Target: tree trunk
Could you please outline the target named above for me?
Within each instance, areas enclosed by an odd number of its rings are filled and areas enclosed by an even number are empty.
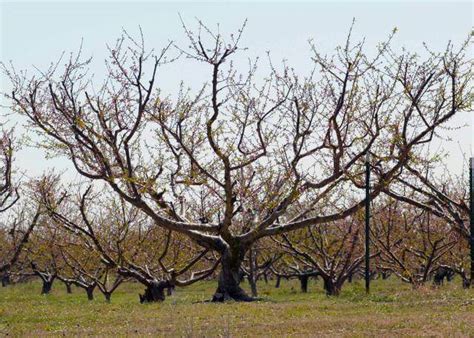
[[[72,292],[72,290],[71,283],[67,282],[65,282],[66,290],[67,294],[71,294]]]
[[[329,279],[324,279],[324,288],[328,296],[339,296],[341,290],[341,286]]]
[[[309,277],[308,275],[302,275],[304,276],[299,276],[300,283],[301,287],[301,291],[304,293],[307,293],[308,289],[308,285]]]
[[[5,272],[2,276],[1,280],[2,286],[3,287],[4,287],[8,286],[11,282],[10,278],[10,274],[7,272]]]
[[[111,293],[109,292],[104,292],[104,296],[107,303],[110,303],[111,301]]]
[[[157,281],[155,280],[146,285],[145,293],[143,295],[139,294],[140,302],[141,303],[156,302],[160,302],[165,300],[165,289],[170,289],[168,288],[172,287],[171,283],[167,281]]]
[[[248,296],[244,290],[240,286],[240,277],[239,275],[241,263],[243,258],[242,254],[231,253],[230,250],[223,252],[221,260],[221,265],[222,269],[219,275],[218,283],[218,287],[212,299],[213,302],[221,302],[229,300],[244,301],[252,301],[255,299]]]
[[[256,280],[255,280],[254,276],[249,276],[248,278],[249,284],[251,288],[251,291],[252,297],[257,297],[258,295]]]
[[[276,277],[276,281],[275,288],[279,288],[280,286],[281,280],[281,276],[277,275]]]
[[[93,292],[95,288],[95,286],[90,286],[85,289],[86,291],[87,297],[89,301],[92,301],[94,298]]]
[[[249,251],[249,260],[250,266],[248,278],[249,284],[251,288],[251,291],[252,297],[257,297],[258,295],[256,281],[257,283],[256,268],[256,252],[252,249],[254,248],[250,248]]]
[[[52,288],[52,286],[54,279],[50,279],[52,280],[43,280],[42,289],[41,294],[49,294]]]

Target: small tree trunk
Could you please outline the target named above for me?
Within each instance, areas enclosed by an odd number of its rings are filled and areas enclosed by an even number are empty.
[[[111,293],[109,292],[104,292],[104,296],[107,303],[110,303],[111,301]]]
[[[52,288],[52,285],[54,280],[44,279],[43,281],[41,294],[49,294]]]
[[[67,294],[71,294],[72,292],[72,290],[71,283],[67,282],[65,282],[66,290]]]
[[[264,272],[263,275],[263,279],[264,277],[265,284],[268,284],[268,277],[267,272]]]
[[[252,297],[257,297],[258,295],[256,281],[257,283],[256,276],[256,254],[252,247],[249,250],[249,256],[250,266],[248,279],[251,290]]]
[[[249,285],[250,283],[252,297],[257,297],[258,295],[257,286],[255,278],[251,278],[249,275]]]
[[[92,301],[94,298],[93,291],[94,293],[95,286],[90,286],[85,289],[86,291],[87,297],[89,301]]]
[[[276,277],[276,281],[275,288],[279,288],[280,286],[281,280],[281,276],[277,275]]]
[[[10,274],[7,272],[5,272],[2,276],[1,280],[2,284],[2,287],[6,287],[7,286],[11,283]]]
[[[226,251],[222,254],[221,263],[222,270],[219,275],[218,283],[218,287],[212,299],[213,302],[221,302],[233,299],[237,301],[250,301],[254,300],[253,298],[248,296],[244,290],[240,286],[240,281],[239,272],[243,256],[235,253],[233,255],[230,251]]]
[[[309,277],[308,275],[302,275],[304,276],[299,276],[300,283],[301,287],[301,291],[304,293],[307,293],[308,289],[308,285]]]

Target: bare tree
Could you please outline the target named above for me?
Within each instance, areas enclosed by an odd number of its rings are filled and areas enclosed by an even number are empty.
[[[19,196],[18,192],[18,188],[13,184],[12,179],[12,172],[13,154],[14,150],[13,147],[12,132],[6,132],[4,130],[0,136],[0,155],[1,159],[0,170],[0,177],[1,181],[0,186],[0,213],[4,212],[13,206],[18,200]]]
[[[17,204],[18,208],[9,212],[9,215],[3,214],[1,216],[2,218],[0,228],[0,272],[2,275],[2,285],[6,286],[8,283],[10,271],[21,257],[25,246],[28,242],[32,232],[37,225],[41,217],[41,209],[38,205],[31,206],[29,201],[24,201],[26,202]]]
[[[312,226],[288,235],[284,234],[278,242],[289,257],[286,261],[287,269],[291,273],[282,276],[299,278],[301,282],[301,290],[306,293],[309,277],[319,276],[323,279],[325,292],[329,295],[339,295],[343,285],[364,262],[364,249],[361,236],[363,225],[362,219],[359,213],[345,219],[326,224]],[[377,251],[370,256],[379,256]]]
[[[177,286],[185,286],[207,277],[213,273],[219,261],[209,254],[209,249],[199,247],[182,235],[155,226],[150,217],[121,199],[106,194],[104,190],[95,194],[90,186],[79,196],[79,200],[75,202],[70,192],[60,192],[58,177],[47,176],[38,182],[37,191],[39,197],[57,228],[65,230],[74,237],[62,249],[66,256],[65,261],[76,273],[76,278],[69,278],[68,281],[75,281],[79,278],[81,284],[75,284],[86,289],[98,286],[106,297],[110,298],[111,290],[107,289],[104,273],[108,273],[113,268],[121,278],[116,280],[112,289],[117,288],[123,278],[132,278],[143,284],[146,288],[144,295],[140,295],[141,302],[161,301],[165,299],[164,289],[173,289]],[[80,260],[81,252],[87,256],[93,255],[99,259],[90,269]],[[75,255],[68,248],[72,242],[81,249]],[[90,265],[91,259],[85,259]]]
[[[272,273],[272,266],[280,259],[282,255],[275,247],[272,243],[268,241],[261,240],[254,243],[252,247],[248,250],[247,254],[242,263],[241,280],[247,279],[250,285],[252,297],[258,297],[257,281],[263,278],[267,284],[268,280],[268,276]]]
[[[386,194],[396,199],[414,206],[444,220],[451,228],[459,234],[460,247],[469,246],[471,239],[471,233],[469,223],[470,219],[468,179],[467,175],[462,174],[458,176],[451,174],[446,168],[440,172],[439,168],[443,168],[443,163],[439,160],[434,163],[430,163],[419,159],[415,159],[406,164],[406,170],[404,175],[400,176],[392,186],[386,188]],[[471,265],[471,273],[470,278],[467,277],[466,270],[468,263],[465,259],[458,257],[451,268],[455,270],[463,279],[464,286],[467,287],[474,282],[474,265]],[[438,172],[434,171],[438,168]]]
[[[190,42],[189,49],[177,48],[182,55],[209,70],[209,80],[196,94],[182,88],[174,99],[164,97],[157,88],[158,70],[167,61],[165,55],[173,45],[167,46],[157,55],[145,49],[143,36],[135,40],[126,33],[110,50],[110,58],[106,61],[108,76],[102,87],[95,88],[87,77],[88,60],[83,61],[80,54],[71,57],[61,72],[58,64],[31,78],[4,66],[14,89],[8,96],[12,101],[14,110],[28,118],[30,127],[46,136],[42,143],[54,154],[67,157],[82,176],[105,183],[124,200],[151,217],[157,226],[187,236],[206,249],[213,250],[220,255],[221,269],[214,301],[232,300],[252,301],[240,286],[239,270],[246,253],[258,239],[342,219],[359,210],[365,204],[359,189],[363,187],[363,158],[368,152],[372,153],[374,180],[371,198],[375,198],[400,172],[409,159],[419,153],[422,146],[430,141],[436,129],[457,113],[470,107],[470,60],[466,55],[469,40],[456,51],[451,45],[442,53],[431,53],[424,59],[409,51],[395,52],[390,46],[391,37],[378,46],[372,58],[364,54],[364,42],[352,43],[350,30],[346,43],[335,49],[334,57],[323,57],[313,45],[314,69],[303,77],[285,63],[279,69],[270,61],[270,71],[263,81],[258,80],[257,64],[251,61],[249,72],[239,73],[231,58],[243,51],[239,46],[243,28],[226,40],[219,31],[214,32],[199,21],[197,34],[183,26]]]
[[[383,270],[392,272],[405,282],[410,283],[415,287],[421,286],[431,279],[434,272],[443,264],[443,260],[447,255],[458,243],[457,238],[443,220],[423,210],[395,200],[387,199],[388,203],[379,211],[373,222],[373,236],[376,246],[381,252],[377,265]]]

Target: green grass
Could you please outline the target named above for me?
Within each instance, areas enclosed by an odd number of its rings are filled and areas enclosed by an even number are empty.
[[[301,294],[296,281],[282,281],[281,289],[275,289],[272,282],[266,286],[264,282],[259,283],[259,291],[264,300],[259,302],[215,304],[201,302],[210,298],[215,288],[215,282],[203,282],[181,289],[162,303],[144,305],[138,302],[138,294],[143,288],[139,284],[129,283],[124,285],[113,295],[111,304],[106,304],[98,289],[95,294],[96,299],[90,303],[81,289],[74,289],[72,294],[66,294],[64,284],[58,283],[54,284],[52,295],[40,296],[40,284],[36,282],[0,288],[0,335],[26,336],[63,335],[125,336],[136,335],[201,337],[206,336],[325,336],[392,336],[396,335],[417,336],[474,336],[474,289],[463,291],[458,280],[437,289],[428,286],[417,290],[393,278],[386,281],[373,281],[371,296],[366,296],[361,281],[345,285],[340,297],[328,297],[324,294],[320,283],[311,281],[309,294]]]

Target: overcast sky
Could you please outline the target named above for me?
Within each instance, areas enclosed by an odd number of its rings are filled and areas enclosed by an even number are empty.
[[[352,19],[357,19],[354,34],[356,38],[366,37],[366,45],[374,47],[376,43],[384,40],[395,26],[399,29],[394,41],[395,46],[404,46],[413,51],[423,52],[422,42],[426,42],[433,50],[443,50],[450,39],[457,45],[464,40],[472,28],[473,7],[471,2],[384,2],[312,2],[292,3],[266,1],[258,3],[242,2],[201,3],[129,2],[43,2],[1,2],[1,61],[12,61],[17,69],[33,70],[33,65],[43,69],[53,61],[58,59],[63,51],[77,51],[82,39],[84,55],[94,57],[92,71],[99,78],[104,72],[103,60],[106,56],[106,43],[113,44],[123,28],[134,34],[141,25],[147,46],[161,49],[171,40],[181,45],[187,45],[178,14],[192,27],[197,17],[213,28],[219,22],[222,32],[234,32],[246,18],[248,22],[241,44],[249,48],[244,57],[260,56],[265,60],[265,51],[271,51],[273,61],[285,59],[302,73],[310,69],[308,39],[313,39],[322,53],[330,53],[338,43],[343,43]],[[472,154],[471,145],[474,139],[472,116],[463,113],[450,123],[454,126],[471,125],[455,132],[444,132],[443,136],[453,139],[443,144],[450,154],[449,168],[458,172],[462,169],[461,150]],[[158,83],[165,93],[175,93],[181,80],[196,88],[209,78],[201,66],[198,70],[193,63],[180,63],[179,69],[170,67],[161,72]],[[17,154],[16,165],[27,171],[28,175],[37,175],[49,167],[66,168],[68,164],[66,159],[45,161],[43,153],[33,149],[26,148]],[[2,90],[8,90],[8,83],[2,78]]]

